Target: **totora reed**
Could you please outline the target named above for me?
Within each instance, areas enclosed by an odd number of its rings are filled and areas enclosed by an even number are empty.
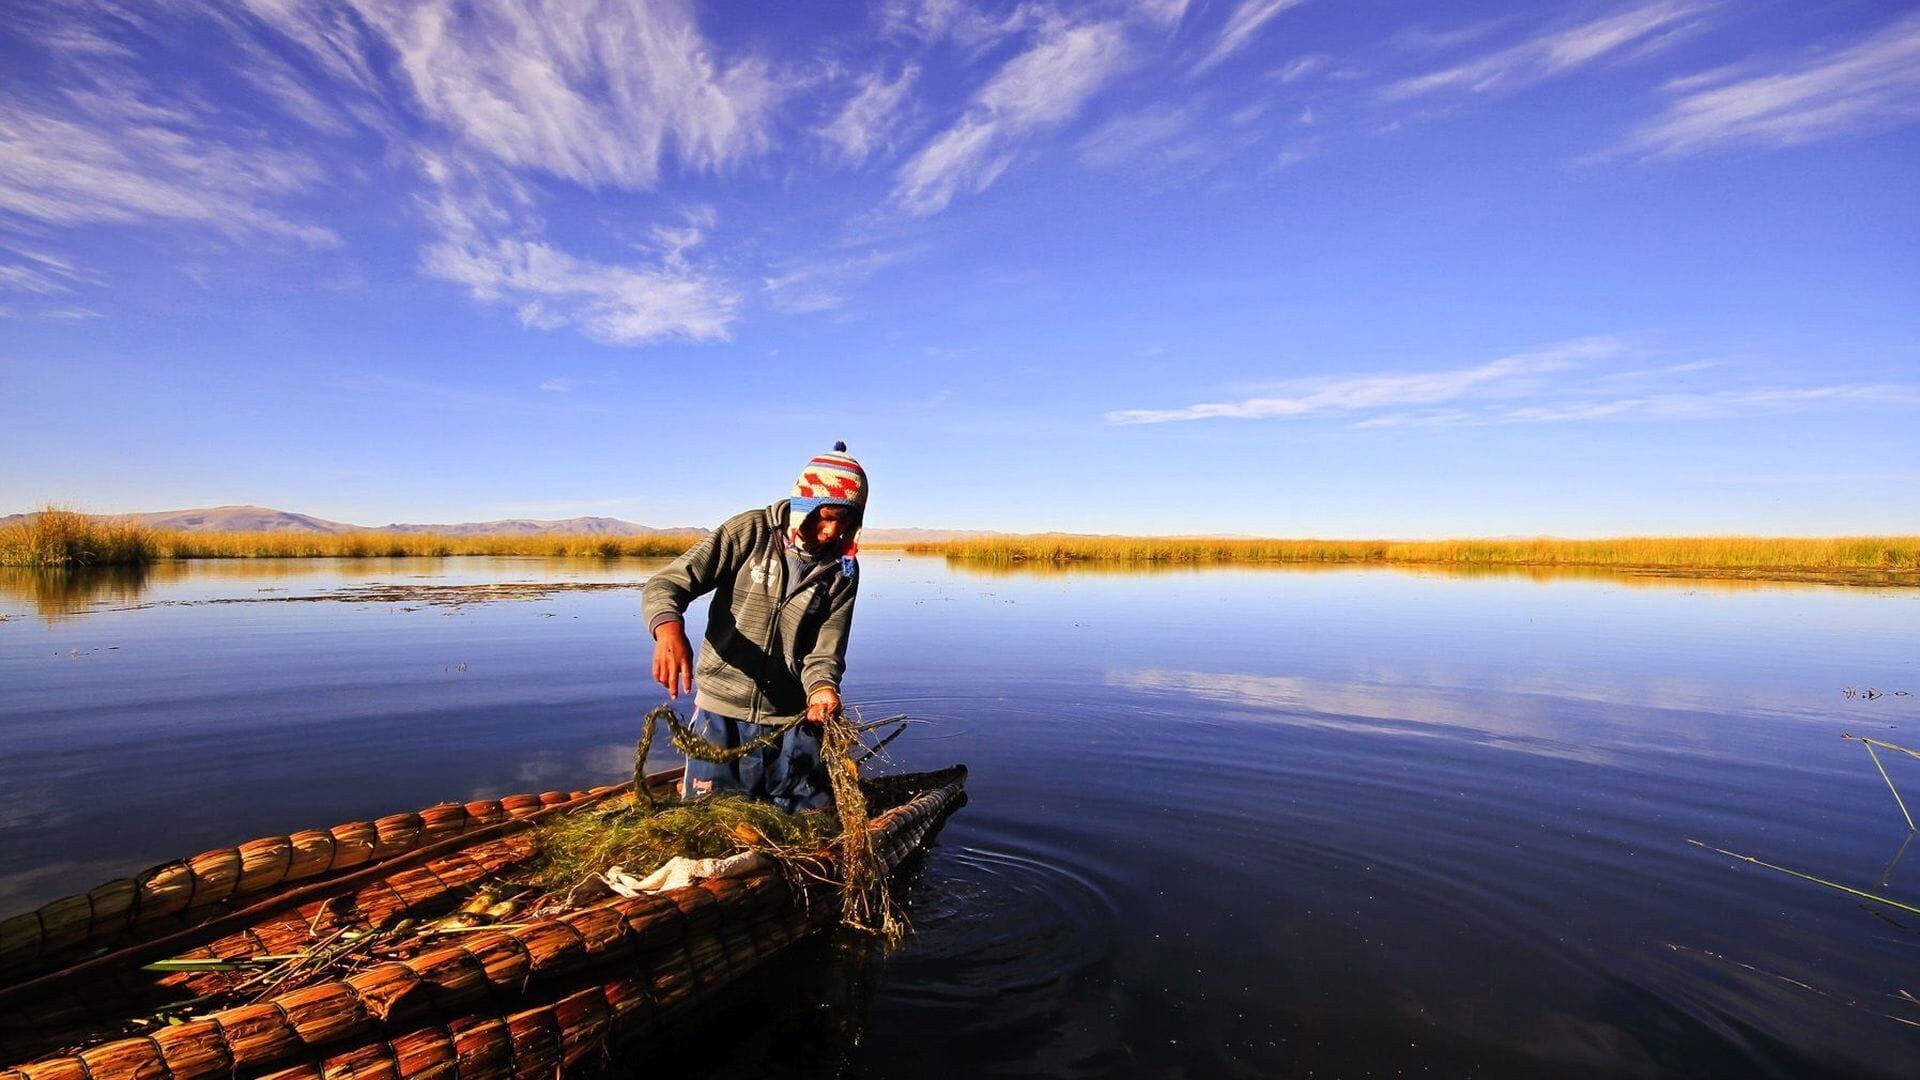
[[[1720,536],[1593,539],[1317,540],[1169,538],[1139,538],[1050,534],[996,537],[908,547],[910,551],[943,555],[950,561],[988,565],[1097,563],[1191,566],[1264,563],[1570,567],[1713,574],[1838,574],[1867,572],[1896,574],[1920,572],[1920,536],[1805,538]]]
[[[192,559],[447,557],[459,556],[624,557],[671,557],[682,553],[699,537],[688,532],[626,536],[580,535],[493,535],[445,536],[436,534],[365,531],[342,533],[294,532],[198,532],[156,529],[124,520],[50,508],[0,527],[0,565],[52,567],[123,566]]]

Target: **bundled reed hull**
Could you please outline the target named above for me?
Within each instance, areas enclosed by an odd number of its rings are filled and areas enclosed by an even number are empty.
[[[320,883],[352,871],[385,863],[490,826],[528,818],[544,810],[625,789],[621,786],[590,791],[529,793],[459,804],[444,804],[370,820],[261,838],[158,865],[132,877],[111,880],[85,893],[56,900],[37,909],[0,920],[0,987],[73,963],[75,958],[106,948],[121,948],[214,918],[242,904],[259,902],[298,886]]]
[[[550,918],[460,936],[460,940],[263,1000],[3,1071],[0,1080],[97,1080],[157,1076],[174,1080],[243,1074],[321,1080],[372,1073],[400,1077],[427,1070],[455,1078],[548,1075],[603,1056],[611,1046],[643,1037],[686,1008],[708,998],[793,942],[836,921],[841,905],[837,885],[771,871],[632,898],[610,897]],[[870,821],[876,849],[890,870],[915,851],[964,799],[965,769],[885,780],[868,787],[877,806],[893,804]],[[299,920],[290,911],[181,955],[234,957],[236,948],[281,949]],[[324,900],[305,917],[316,927],[324,914]],[[503,840],[477,838],[467,855]]]

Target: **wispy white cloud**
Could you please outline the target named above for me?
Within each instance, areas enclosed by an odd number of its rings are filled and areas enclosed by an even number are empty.
[[[1282,83],[1293,83],[1306,78],[1325,67],[1328,59],[1324,54],[1307,54],[1295,58],[1269,73],[1270,77]]]
[[[1192,5],[1192,0],[1135,0],[1135,5],[1147,19],[1164,27],[1175,27],[1181,22]]]
[[[1359,411],[1416,405],[1435,405],[1465,398],[1513,397],[1534,391],[1539,376],[1568,370],[1586,361],[1617,355],[1624,346],[1613,338],[1600,337],[1572,341],[1534,352],[1513,355],[1471,367],[1439,372],[1379,375],[1296,381],[1283,387],[1291,393],[1225,402],[1201,403],[1178,408],[1117,410],[1106,414],[1107,422],[1118,425],[1150,424],[1215,419],[1257,420],[1320,414],[1351,414]]]
[[[1783,146],[1804,143],[1878,126],[1908,123],[1920,117],[1920,14],[1909,14],[1842,48],[1831,49],[1789,65],[1785,70],[1724,69],[1675,80],[1665,87],[1670,99],[1664,111],[1628,136],[1621,149],[1661,156],[1679,156],[1733,144]]]
[[[476,5],[450,0],[351,0],[351,4],[246,0],[253,16],[299,50],[353,101],[365,96],[407,122],[373,125],[418,162],[431,193],[422,202],[439,237],[422,247],[421,268],[429,275],[463,285],[481,302],[512,305],[524,325],[544,329],[571,327],[604,344],[641,345],[669,339],[724,340],[739,304],[738,291],[695,261],[716,224],[710,209],[687,210],[683,220],[651,226],[640,258],[622,260],[581,254],[548,237],[540,209],[548,193],[533,181],[544,175],[594,189],[654,190],[668,170],[723,171],[769,148],[773,110],[793,87],[756,56],[723,61],[684,0],[640,4],[608,0],[545,0],[513,5]],[[296,71],[264,66],[277,75],[266,88],[311,125],[324,129],[328,118],[308,108]]]
[[[1569,27],[1546,31],[1495,51],[1436,71],[1390,83],[1380,92],[1386,100],[1401,100],[1442,92],[1482,93],[1514,89],[1558,76],[1610,57],[1644,54],[1648,47],[1668,41],[1692,26],[1709,5],[1698,0],[1662,0],[1625,9]]]
[[[889,81],[882,72],[876,71],[857,80],[857,90],[829,123],[815,132],[836,149],[840,160],[854,166],[863,165],[875,152],[889,149],[920,71],[919,65],[908,63]]]
[[[59,287],[50,291],[64,291],[73,284],[99,284],[104,281],[99,275],[77,265],[70,260],[36,247],[29,247],[0,237],[0,251],[4,251],[24,265],[29,265],[38,272],[58,281]]]
[[[1826,408],[1905,408],[1920,404],[1920,383],[1833,383],[1813,386],[1725,385],[1712,389],[1690,389],[1691,379],[1707,370],[1729,375],[1724,360],[1708,359],[1623,370],[1594,370],[1595,364],[1627,355],[1627,346],[1617,338],[1594,336],[1469,367],[1426,373],[1369,375],[1289,382],[1279,394],[1165,409],[1122,410],[1106,413],[1108,423],[1122,425],[1225,419],[1325,418],[1343,420],[1358,429],[1550,424],[1615,420],[1706,420],[1794,413]]]
[[[956,123],[929,141],[898,171],[894,193],[895,202],[910,214],[927,215],[945,208],[958,194],[982,191],[1007,168],[1020,141],[1035,132],[1057,126],[1075,117],[1090,98],[1129,61],[1123,24],[1111,21],[1079,24],[1051,21],[1038,33],[1035,44],[1003,65],[975,96],[972,105]]]
[[[1670,393],[1604,400],[1562,402],[1501,410],[1475,420],[1479,423],[1555,423],[1624,418],[1683,420],[1719,419],[1745,415],[1773,415],[1832,405],[1920,405],[1920,386],[1895,384],[1840,384],[1812,387],[1783,387],[1722,391],[1710,393]]]
[[[1203,74],[1248,46],[1263,27],[1287,10],[1304,2],[1304,0],[1241,0],[1228,17],[1213,46],[1191,69],[1193,75]]]
[[[672,339],[703,341],[726,339],[739,302],[737,292],[693,266],[688,251],[700,242],[712,218],[702,211],[694,221],[656,229],[653,259],[626,264],[608,263],[573,255],[538,235],[530,226],[485,197],[460,189],[461,175],[441,162],[429,168],[443,180],[431,214],[442,235],[422,252],[422,268],[432,276],[466,286],[476,300],[515,305],[522,324],[539,329],[573,327],[602,344],[634,346]]]
[[[237,73],[257,90],[275,101],[283,112],[316,131],[329,136],[339,137],[351,135],[354,127],[336,99],[326,96],[275,53],[253,38],[240,36],[237,40],[241,60],[236,66]]]
[[[539,391],[550,393],[565,393],[572,390],[572,383],[570,379],[557,377],[543,380],[538,386]]]
[[[357,0],[334,0],[239,0],[235,5],[259,22],[287,38],[313,60],[328,77],[335,95],[343,87],[371,95],[379,92],[382,84],[371,58],[377,46],[359,15]],[[236,11],[226,22],[245,39],[246,21]],[[207,10],[219,14],[219,5],[207,5]]]
[[[318,183],[321,169],[310,158],[254,141],[187,110],[160,108],[137,96],[137,90],[109,93],[74,90],[33,101],[12,89],[0,94],[0,211],[56,227],[92,223],[143,224],[159,221],[188,222],[228,236],[268,235],[317,246],[333,245],[339,239],[330,229],[301,220],[275,207],[278,199]]]
[[[1459,47],[1484,39],[1508,23],[1506,18],[1493,18],[1454,26],[1439,27],[1428,25],[1412,25],[1395,32],[1389,39],[1388,44],[1396,48],[1412,51],[1437,51]]]
[[[968,0],[882,0],[877,10],[883,36],[932,42],[948,39],[970,49],[982,49],[1030,28],[1038,21],[1051,16],[1051,10],[1039,4],[1022,3],[1009,10],[996,12]]]
[[[1150,151],[1160,148],[1184,135],[1189,129],[1193,119],[1188,111],[1180,108],[1158,107],[1113,117],[1077,141],[1076,148],[1083,162],[1101,168],[1118,167]]]
[[[425,114],[454,132],[467,147],[512,167],[534,170],[583,184],[648,189],[656,184],[667,154],[688,169],[721,169],[767,147],[770,111],[786,91],[764,62],[753,57],[723,64],[697,25],[689,5],[673,0],[639,4],[608,0],[553,0],[524,4],[470,4],[453,1],[357,0],[357,12],[397,54],[399,68]]]
[[[1851,383],[1810,387],[1778,387],[1731,389],[1707,392],[1666,392],[1624,397],[1561,395],[1558,400],[1529,405],[1430,410],[1382,415],[1360,421],[1353,426],[1364,429],[1408,427],[1453,427],[1525,424],[1549,424],[1619,420],[1713,420],[1747,416],[1779,415],[1837,406],[1868,408],[1920,405],[1920,385]],[[1612,380],[1602,377],[1585,389],[1591,391]]]
[[[1717,359],[1703,359],[1659,366],[1603,373],[1594,377],[1590,384],[1597,387],[1616,387],[1621,385],[1682,376],[1725,366],[1727,361]]]
[[[0,288],[45,295],[66,290],[66,286],[34,268],[18,265],[0,265]]]
[[[1352,425],[1358,430],[1409,427],[1429,427],[1474,426],[1483,422],[1481,414],[1467,409],[1448,408],[1444,409],[1430,409],[1413,412],[1386,414],[1357,421]]]
[[[257,125],[239,124],[194,89],[151,81],[142,56],[164,38],[147,7],[96,0],[73,0],[21,13],[8,29],[31,40],[45,66],[35,77],[10,80],[0,91],[0,226],[57,251],[63,231],[87,225],[182,226],[235,240],[275,239],[312,247],[334,246],[339,236],[288,207],[326,182],[325,171],[315,156],[275,140]],[[5,242],[15,257],[0,264],[0,288],[46,296],[104,284],[102,277],[62,256]],[[91,309],[71,305],[58,313],[71,314]]]
[[[873,249],[852,253],[838,253],[783,265],[776,273],[763,278],[762,287],[770,304],[775,310],[788,314],[804,314],[837,309],[845,304],[847,293],[879,271],[906,259],[910,253],[904,249]]]
[[[1274,156],[1266,171],[1272,173],[1285,170],[1309,160],[1319,151],[1320,143],[1316,140],[1303,140],[1285,146]]]

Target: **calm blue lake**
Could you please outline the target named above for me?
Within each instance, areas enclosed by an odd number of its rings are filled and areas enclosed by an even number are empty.
[[[730,1019],[775,1032],[853,1024],[858,1036],[816,1046],[786,1038],[722,1040],[707,1065],[715,1075],[1357,1076],[1361,1074],[1688,1076],[1912,1075],[1920,1056],[1920,918],[1711,852],[1692,839],[1920,907],[1920,857],[1892,794],[1852,732],[1920,749],[1920,590],[1355,569],[980,574],[929,558],[866,553],[846,691],[869,719],[902,712],[927,721],[888,748],[900,769],[971,765],[970,803],[945,829],[912,885],[913,942],[857,979],[809,977],[842,962],[820,947],[789,961],[790,1001],[764,987]],[[449,559],[184,564],[140,577],[0,576],[0,911],[22,909],[165,859],[235,840],[458,799],[616,781],[628,773],[641,715],[658,702],[636,587],[660,562]],[[1920,811],[1920,759],[1882,754],[1892,780]],[[441,586],[529,585],[485,601]]]

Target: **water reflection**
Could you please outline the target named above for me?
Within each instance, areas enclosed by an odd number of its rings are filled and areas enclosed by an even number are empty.
[[[163,563],[153,567],[137,566],[54,568],[0,567],[0,614],[12,615],[4,608],[19,605],[51,622],[84,614],[102,607],[134,603],[144,594],[150,583],[159,580],[177,580],[189,573],[186,563]]]
[[[1322,727],[1348,732],[1411,738],[1470,739],[1483,744],[1539,756],[1603,763],[1615,756],[1591,745],[1577,716],[1567,716],[1551,698],[1400,686],[1373,686],[1312,680],[1300,677],[1138,669],[1109,672],[1108,685],[1134,692],[1183,695],[1267,713],[1288,725]]]
[[[30,612],[51,623],[106,610],[128,610],[148,605],[167,587],[191,583],[194,597],[169,603],[224,603],[289,599],[281,585],[312,580],[323,594],[329,589],[339,593],[292,598],[316,599],[407,600],[431,603],[477,602],[511,598],[503,590],[521,590],[530,598],[541,599],[556,589],[618,588],[637,584],[668,560],[658,557],[550,559],[540,557],[482,556],[450,558],[420,557],[349,559],[227,559],[164,561],[138,566],[52,568],[0,566],[0,621]],[[434,579],[436,583],[455,576],[475,579],[463,584],[405,584],[406,579]],[[369,577],[381,584],[342,587],[342,577]],[[232,586],[254,584],[245,594],[235,594]],[[525,582],[502,582],[515,577],[533,579]],[[463,596],[460,590],[473,590],[479,595]]]
[[[1382,672],[1375,683],[1292,676],[1129,667],[1107,671],[1107,684],[1133,693],[1182,696],[1227,705],[1287,724],[1401,737],[1473,741],[1533,755],[1601,763],[1617,758],[1619,749],[1656,743],[1668,752],[1706,744],[1686,722],[1687,715],[1731,712],[1750,717],[1794,715],[1769,698],[1702,678],[1622,678],[1603,672],[1540,672],[1471,687],[1423,685],[1419,676]],[[1596,712],[1606,712],[1606,724],[1595,723]]]

